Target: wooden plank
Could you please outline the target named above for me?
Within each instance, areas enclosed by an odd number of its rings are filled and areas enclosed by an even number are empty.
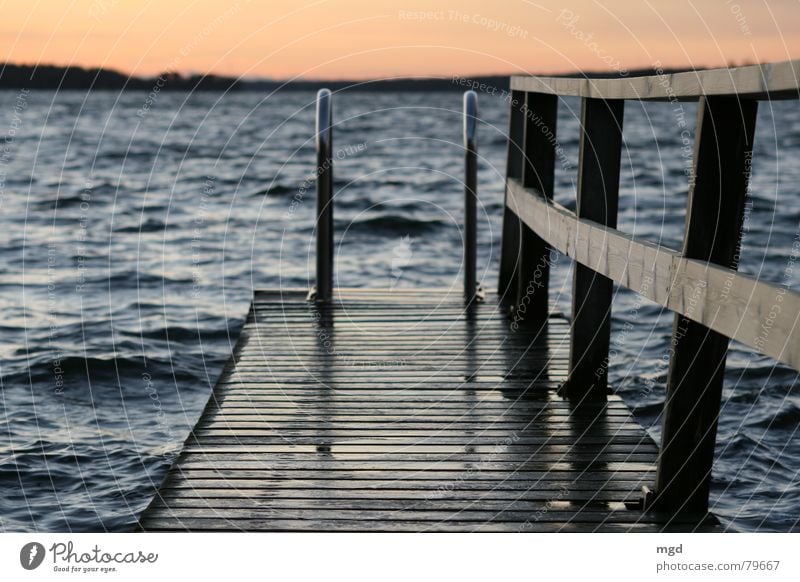
[[[800,371],[800,292],[765,282],[713,264],[684,257],[679,252],[637,239],[628,234],[577,217],[563,206],[545,199],[535,191],[513,181],[508,185],[514,196],[510,198],[514,211],[556,249],[584,265],[594,265],[600,273],[616,282],[669,309]],[[776,317],[777,312],[788,317]]]
[[[328,396],[335,396],[335,403],[355,403],[365,404],[371,402],[395,402],[401,400],[412,405],[419,403],[466,403],[473,405],[488,403],[501,403],[505,405],[517,404],[540,408],[545,405],[548,409],[558,408],[567,408],[583,415],[583,407],[576,410],[568,403],[553,399],[551,392],[540,392],[522,393],[515,391],[510,394],[502,390],[492,390],[477,394],[463,387],[448,389],[430,390],[422,387],[394,392],[375,388],[353,389],[344,387],[333,392],[325,391]],[[316,392],[299,386],[291,390],[285,389],[276,390],[275,383],[271,383],[267,390],[256,389],[249,392],[243,391],[239,394],[232,394],[226,389],[215,394],[214,399],[220,401],[230,397],[239,400],[252,397],[256,400],[279,400],[299,403],[310,402],[321,405],[320,398],[321,393],[319,384],[315,384]],[[605,407],[609,410],[625,406],[618,396]],[[507,381],[501,387],[506,387]]]
[[[255,391],[300,389],[317,390],[323,389],[335,393],[345,389],[362,390],[368,393],[373,388],[399,393],[417,389],[435,394],[450,390],[465,390],[477,394],[502,390],[510,396],[536,397],[537,393],[556,388],[566,377],[565,373],[552,378],[544,376],[544,371],[542,376],[536,380],[525,383],[510,382],[502,376],[491,377],[484,380],[468,379],[455,380],[438,378],[434,379],[427,376],[421,380],[419,378],[401,379],[394,382],[383,381],[379,383],[370,382],[368,376],[352,381],[320,378],[319,375],[289,379],[281,378],[270,381],[267,374],[253,375],[249,378],[223,378],[218,384],[225,387],[233,394],[250,394]]]
[[[645,532],[700,532],[719,531],[718,525],[701,523],[671,523],[667,520],[655,523],[584,523],[571,521],[542,523],[533,519],[520,523],[513,523],[494,521],[459,521],[454,519],[435,521],[409,521],[395,522],[352,520],[250,519],[237,520],[214,518],[179,519],[172,517],[159,517],[146,521],[147,531],[182,532],[188,531],[201,532],[234,531],[259,532],[438,532],[487,532],[522,533],[578,533],[601,532],[610,533]]]
[[[580,504],[603,502],[623,503],[637,496],[633,484],[629,484],[624,491],[604,490],[589,490],[563,493],[557,488],[546,490],[484,489],[474,490],[450,490],[435,484],[427,489],[397,489],[395,483],[393,487],[336,489],[336,500],[351,500],[355,503],[375,501],[418,502],[426,496],[432,499],[446,501],[457,508],[463,504],[478,505],[483,502],[549,502],[561,493],[560,500]],[[211,507],[220,502],[230,505],[241,499],[264,505],[265,500],[271,505],[277,502],[285,507],[290,506],[298,499],[330,500],[331,489],[327,488],[306,488],[263,490],[233,489],[229,487],[197,489],[181,488],[163,489],[159,498],[169,505],[174,500],[181,506],[197,506],[204,503]]]
[[[412,521],[422,521],[439,522],[451,520],[457,517],[458,521],[483,523],[495,520],[510,523],[523,523],[535,518],[541,523],[574,521],[584,523],[603,523],[636,524],[642,519],[639,515],[625,510],[592,512],[575,510],[565,511],[536,509],[523,511],[490,509],[486,511],[463,508],[459,510],[411,509],[354,509],[327,508],[321,507],[287,509],[266,507],[224,508],[193,507],[189,508],[171,506],[163,509],[166,515],[188,520],[210,518],[221,520],[245,520],[249,521],[289,519],[315,521],[359,520],[363,523],[373,521],[384,523]],[[158,504],[153,508],[158,509]]]
[[[518,284],[518,263],[520,259],[521,230],[522,226],[517,216],[508,207],[508,190],[506,187],[504,209],[498,286],[497,290],[500,297],[500,304],[510,308],[516,300]],[[523,172],[525,97],[523,93],[514,90],[511,95],[509,120],[506,177],[511,178],[522,179]]]
[[[366,418],[379,419],[384,422],[396,419],[423,419],[427,421],[443,421],[453,418],[462,418],[468,415],[488,421],[495,421],[503,419],[545,419],[574,420],[578,418],[585,418],[587,422],[591,422],[592,416],[579,417],[567,410],[550,410],[549,407],[536,410],[518,408],[488,409],[482,405],[454,409],[446,406],[415,407],[405,410],[380,403],[366,410],[363,405],[343,406],[326,406],[323,402],[318,406],[307,406],[302,408],[282,406],[273,402],[263,403],[257,406],[225,401],[224,407],[222,406],[213,414],[213,418],[250,419],[270,418],[274,419],[319,418],[332,418],[343,419]],[[618,409],[605,414],[605,419],[627,419],[632,417],[628,411]]]
[[[444,513],[458,512],[462,518],[475,517],[486,512],[494,512],[517,515],[536,512],[549,513],[558,505],[548,499],[492,499],[480,498],[473,500],[467,499],[427,498],[418,496],[409,498],[338,498],[295,497],[284,499],[270,498],[269,509],[289,511],[305,510],[317,512],[323,511],[352,512],[393,512],[396,520],[397,513],[416,512],[432,515],[431,509]],[[194,497],[170,497],[157,502],[156,507],[183,509],[218,509],[222,515],[249,510],[254,516],[264,509],[263,499],[248,497],[225,498],[213,497],[202,499]],[[616,498],[602,501],[588,501],[576,500],[564,503],[571,511],[573,518],[577,516],[592,520],[598,520],[608,516],[610,508],[624,512],[624,504]],[[565,517],[563,511],[551,517],[559,520]],[[414,519],[413,513],[407,518]]]
[[[224,427],[216,428],[199,427],[193,433],[196,438],[212,436],[222,437],[238,434],[243,437],[276,437],[291,441],[304,437],[315,437],[326,442],[338,439],[359,439],[374,435],[380,438],[401,437],[411,437],[419,440],[462,435],[466,429],[455,426],[436,429],[408,428],[388,428],[377,431],[373,428],[339,430],[320,427],[270,428],[266,426],[262,428],[232,430]],[[477,436],[494,438],[498,442],[515,436],[530,437],[569,436],[576,437],[584,434],[569,428],[531,429],[523,431],[512,431],[507,428],[475,428],[470,430]],[[641,435],[641,427],[615,429],[611,435],[635,437]]]
[[[536,376],[521,384],[507,383],[508,378],[501,374],[488,375],[484,378],[469,377],[465,375],[453,375],[449,376],[421,373],[392,378],[386,377],[371,382],[369,374],[353,375],[352,379],[325,378],[321,375],[327,371],[300,373],[287,372],[273,382],[269,381],[269,371],[248,374],[235,372],[230,381],[221,382],[230,385],[245,384],[262,385],[274,389],[278,385],[303,385],[313,388],[325,387],[337,390],[346,387],[354,389],[375,387],[382,388],[392,388],[396,390],[415,388],[439,392],[444,388],[466,388],[474,390],[495,390],[499,389],[520,390],[539,387],[547,388],[554,384],[559,384],[565,377],[566,368],[561,375],[556,369],[557,378],[550,378],[547,373],[552,374],[553,370],[542,369]],[[249,390],[257,386],[247,386]]]
[[[269,472],[273,470],[292,470],[325,471],[329,470],[378,471],[384,472],[434,470],[467,471],[474,465],[473,461],[465,460],[397,460],[393,458],[376,460],[336,458],[323,459],[321,455],[312,460],[307,460],[307,455],[291,456],[282,458],[277,455],[270,455],[270,460],[231,459],[231,455],[221,455],[187,454],[181,460],[181,465],[184,470],[193,469],[236,470],[258,472]],[[537,461],[495,460],[480,463],[481,470],[502,472],[535,471],[566,471],[570,469],[580,471],[588,471],[601,466],[611,471],[618,472],[630,471],[635,472],[655,471],[656,467],[654,463],[627,460],[625,454],[614,457],[609,454],[597,460],[595,455],[562,461],[557,457],[537,456]]]
[[[800,60],[778,62],[734,68],[727,68],[645,76],[605,79],[578,77],[545,77],[511,76],[511,91],[525,91],[566,96],[603,99],[652,100],[696,100],[703,96],[715,96],[724,95],[755,99],[797,99],[800,76]]]
[[[384,438],[367,435],[358,438],[351,436],[336,438],[325,438],[325,445],[320,445],[320,435],[310,435],[305,437],[287,438],[281,435],[270,437],[256,437],[236,434],[230,431],[225,435],[216,437],[194,434],[190,436],[186,443],[186,449],[198,447],[203,448],[232,446],[255,447],[288,445],[301,447],[308,446],[316,448],[320,446],[324,449],[348,446],[376,446],[381,444],[401,448],[419,446],[426,444],[433,446],[458,446],[466,449],[485,445],[495,449],[504,439],[483,435],[436,435],[430,438],[420,439],[411,435]],[[566,445],[580,449],[586,447],[601,447],[616,445],[633,448],[652,444],[649,437],[640,433],[634,434],[620,434],[580,435],[568,434],[556,435],[552,434],[536,436],[518,435],[514,441],[521,446],[528,446],[534,449],[544,446],[556,447]]]
[[[615,480],[629,481],[654,478],[656,468],[654,464],[646,470],[620,470],[608,471],[597,468],[593,470],[583,469],[562,470],[550,469],[536,469],[514,470],[502,469],[484,470],[471,472],[462,468],[429,467],[425,470],[412,467],[398,468],[388,471],[384,469],[332,468],[320,472],[319,468],[281,467],[270,471],[240,468],[235,469],[198,467],[179,468],[172,475],[188,479],[228,479],[232,480],[297,479],[321,479],[344,480],[356,479],[369,480],[385,480],[390,479],[400,482],[407,479],[454,480],[461,480],[493,482],[515,480],[528,483],[530,487],[536,488],[539,482],[562,480],[605,483]]]
[[[485,421],[497,421],[503,419],[523,419],[528,421],[532,418],[546,420],[574,420],[575,416],[566,411],[552,411],[548,410],[534,411],[522,409],[514,410],[503,409],[496,411],[488,410],[482,405],[469,408],[452,409],[438,406],[421,409],[410,409],[404,414],[402,410],[392,410],[387,407],[366,409],[363,405],[350,407],[321,406],[317,407],[310,406],[300,409],[279,406],[272,402],[266,403],[258,407],[250,406],[238,406],[230,401],[225,401],[225,405],[208,418],[231,420],[255,420],[318,419],[322,420],[334,417],[338,420],[364,418],[379,419],[383,422],[390,422],[396,419],[421,419],[425,421],[447,422],[455,418],[459,419],[468,416],[478,416]],[[629,411],[608,412],[606,418],[621,419],[631,419]]]
[[[658,454],[658,449],[653,442],[645,441],[632,445],[627,443],[613,444],[604,443],[576,445],[569,443],[558,444],[552,443],[543,444],[538,447],[524,444],[493,445],[456,445],[415,443],[407,445],[383,444],[354,444],[348,443],[329,445],[324,452],[332,454],[361,458],[367,456],[410,455],[429,456],[434,454],[446,459],[455,456],[461,459],[482,458],[487,455],[516,458],[528,458],[543,451],[547,454],[558,455],[565,455],[569,453],[586,454],[596,454],[600,452],[615,454]],[[187,444],[183,452],[198,454],[233,454],[258,456],[264,453],[279,454],[317,454],[321,451],[314,445],[281,444],[259,445],[231,444],[233,445]]]
[[[674,319],[671,355],[663,420],[662,449],[656,486],[656,505],[670,510],[705,512],[707,508],[728,340],[725,336],[682,314],[677,314]],[[725,97],[707,97],[699,102],[694,155],[693,181],[690,187],[684,239],[684,256],[735,270],[737,266],[757,114],[757,102]]]
[[[552,498],[552,492],[562,492],[565,498],[572,496],[579,500],[603,494],[612,499],[627,499],[629,495],[639,496],[641,485],[648,483],[649,475],[630,478],[620,475],[604,480],[578,480],[567,477],[559,479],[537,480],[508,478],[493,480],[436,478],[424,478],[413,475],[399,481],[395,479],[363,478],[331,479],[323,475],[304,478],[221,479],[210,476],[203,478],[174,474],[164,484],[160,491],[160,498],[181,497],[192,495],[200,497],[208,496],[285,497],[305,495],[310,496],[330,496],[331,490],[337,491],[344,497],[425,495],[435,491],[440,495],[462,496],[466,499],[484,496],[501,496],[512,495],[518,498]]]
[[[553,195],[556,152],[556,134],[558,101],[555,96],[530,93],[525,97],[524,124],[524,154],[522,182],[525,186],[535,188],[549,198]],[[513,330],[517,331],[523,325],[540,331],[548,319],[549,307],[549,248],[544,240],[526,224],[522,223],[520,234],[520,251],[516,276],[517,282],[517,291],[513,309],[514,317]],[[509,189],[508,196],[513,199],[515,193]]]
[[[568,377],[558,393],[575,400],[605,400],[608,389],[608,361],[610,342],[611,309],[613,286],[611,279],[597,273],[593,265],[586,266],[577,264],[573,274],[572,297],[572,324],[570,338],[570,361]],[[580,218],[592,221],[616,229],[617,216],[624,101],[608,101],[593,99],[582,99],[577,200],[577,214]]]

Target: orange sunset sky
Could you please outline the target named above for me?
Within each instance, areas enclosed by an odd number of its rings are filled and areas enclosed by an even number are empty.
[[[586,70],[628,70],[660,62],[665,66],[709,66],[785,60],[800,57],[800,0],[561,0],[450,0],[446,1],[340,0],[199,0],[195,1],[149,0],[0,0],[0,39],[3,49],[0,61],[107,67],[146,76],[166,70],[280,78],[365,78],[424,75],[535,73]]]

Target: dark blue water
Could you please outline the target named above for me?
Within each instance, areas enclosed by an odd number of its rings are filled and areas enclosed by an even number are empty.
[[[313,94],[162,94],[143,111],[144,93],[0,92],[0,209],[0,304],[2,308],[0,355],[0,531],[128,530],[148,502],[202,408],[233,345],[254,287],[307,287],[313,256]],[[457,93],[348,94],[335,98],[337,281],[347,286],[442,286],[457,282],[461,251],[462,175],[460,97]],[[729,360],[713,486],[713,508],[733,530],[788,530],[800,519],[800,440],[795,434],[800,416],[797,374],[734,345]],[[632,104],[626,109],[620,228],[680,249],[690,149],[680,134],[694,125],[694,105]],[[742,270],[798,288],[798,273],[787,269],[800,222],[800,110],[792,102],[761,106],[751,196],[742,256]],[[671,315],[621,289],[615,299],[612,382],[658,438]],[[486,286],[495,286],[505,163],[506,104],[501,99],[481,95],[479,271]],[[561,106],[557,199],[574,207],[579,102],[567,100]],[[569,261],[559,260],[552,291],[565,308],[569,305]],[[391,268],[398,256],[403,269]]]

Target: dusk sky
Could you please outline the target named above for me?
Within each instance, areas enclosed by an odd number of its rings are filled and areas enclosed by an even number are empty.
[[[709,66],[786,60],[800,57],[800,0],[619,0],[609,1],[579,0],[441,0],[437,1],[351,0],[241,0],[237,1],[103,0],[0,0],[2,57],[6,62],[110,67],[128,73],[150,75],[166,70],[280,78],[367,78],[422,75],[459,75],[615,70],[621,71],[652,66],[657,61],[666,66]]]

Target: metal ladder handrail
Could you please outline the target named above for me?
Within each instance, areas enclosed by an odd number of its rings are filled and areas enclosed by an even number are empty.
[[[334,226],[333,221],[333,163],[332,140],[332,96],[330,90],[323,88],[317,92],[316,123],[316,143],[317,165],[316,190],[317,204],[316,285],[311,294],[317,302],[330,302],[333,296]]]
[[[334,226],[333,221],[333,166],[332,137],[332,94],[328,88],[318,90],[316,102],[316,146],[317,168],[316,184],[317,206],[316,284],[309,293],[309,299],[319,302],[330,302],[333,297]],[[477,237],[477,126],[478,121],[477,94],[473,91],[466,91],[463,97],[463,143],[465,154],[465,218],[464,241],[464,298],[467,305],[483,300],[484,295],[476,275]]]
[[[470,90],[465,92],[463,96],[463,144],[465,152],[465,206],[464,251],[464,297],[467,304],[483,300],[484,296],[477,278],[476,266],[477,262],[477,136],[478,114],[477,95],[475,91]]]

